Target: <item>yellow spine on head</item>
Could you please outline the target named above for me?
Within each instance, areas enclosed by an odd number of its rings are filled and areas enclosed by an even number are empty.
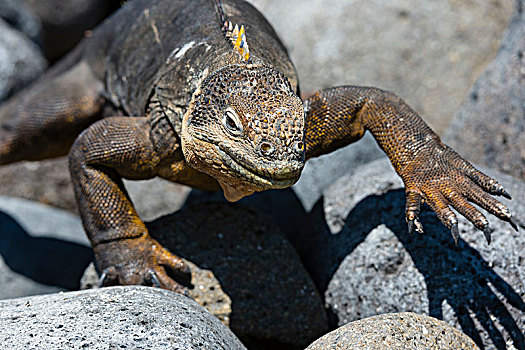
[[[239,53],[244,61],[248,61],[250,56],[249,51],[249,47],[248,45],[244,27],[242,24],[240,28],[237,24],[232,28],[232,22],[227,22],[224,26],[226,29],[226,37],[230,39],[234,47]]]

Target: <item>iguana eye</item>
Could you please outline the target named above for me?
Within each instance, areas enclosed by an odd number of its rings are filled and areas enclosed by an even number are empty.
[[[229,108],[230,109],[227,109],[223,117],[222,121],[223,125],[225,128],[231,135],[236,136],[241,135],[243,131],[243,127],[241,121],[233,110]]]

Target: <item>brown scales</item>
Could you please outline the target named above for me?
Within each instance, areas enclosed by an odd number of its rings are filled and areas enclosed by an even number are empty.
[[[169,276],[171,271],[187,271],[185,263],[150,237],[144,224],[137,214],[122,183],[122,179],[147,179],[158,176],[204,190],[223,189],[227,198],[236,200],[255,191],[289,186],[297,180],[306,160],[328,153],[360,139],[366,130],[370,131],[405,183],[407,196],[406,215],[409,231],[423,231],[418,215],[424,200],[458,240],[458,219],[450,208],[454,208],[490,238],[489,222],[471,203],[476,204],[516,228],[509,210],[491,195],[510,197],[496,181],[481,173],[442,142],[414,111],[392,93],[373,88],[344,86],[322,90],[303,102],[298,97],[297,76],[284,48],[271,27],[253,7],[239,0],[227,0],[224,8],[220,1],[198,0],[175,2],[168,0],[134,0],[82,42],[72,54],[22,94],[15,96],[0,108],[0,165],[26,159],[37,160],[66,154],[73,143],[69,153],[71,174],[83,224],[92,244],[105,284],[148,284],[183,292],[183,288]],[[247,62],[234,44],[224,45],[232,22],[245,24],[252,51]],[[188,21],[187,13],[192,13],[195,21]],[[223,9],[229,9],[230,23]],[[132,21],[133,26],[121,26]]]

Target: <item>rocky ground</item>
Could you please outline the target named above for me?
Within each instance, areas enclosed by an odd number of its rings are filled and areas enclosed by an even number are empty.
[[[140,287],[122,287],[71,293],[55,293],[79,289],[82,274],[85,288],[96,286],[98,276],[92,267],[83,273],[93,257],[77,216],[65,158],[39,162],[24,162],[0,168],[0,270],[0,316],[0,342],[10,348],[36,346],[110,348],[119,346],[173,348],[275,349],[401,348],[427,349],[433,343],[438,348],[525,349],[525,269],[523,237],[491,217],[494,240],[488,247],[480,233],[462,219],[458,246],[430,210],[422,213],[425,234],[409,236],[403,219],[404,199],[401,183],[370,136],[363,141],[308,164],[299,183],[291,190],[265,192],[245,199],[235,206],[224,203],[223,195],[200,192],[161,180],[127,183],[131,196],[156,238],[189,261],[193,272],[187,281],[193,301],[168,292]],[[405,0],[390,4],[378,1],[333,1],[329,7],[321,0],[276,2],[252,0],[279,32],[298,70],[303,94],[338,84],[373,85],[396,92],[467,158],[485,166],[484,170],[502,182],[515,199],[508,203],[522,231],[525,227],[524,183],[502,172],[524,179],[523,130],[525,126],[524,0],[460,1],[427,1]],[[35,79],[92,26],[117,7],[119,1],[79,0],[70,3],[8,0],[0,2],[0,101]],[[69,34],[63,41],[55,38],[66,29]],[[48,206],[12,197],[19,197],[53,206]]]
[[[525,130],[523,121],[525,117],[525,14],[523,10],[513,18],[513,19],[504,35],[501,47],[495,59],[472,88],[458,111],[452,120],[451,124],[445,136],[445,141],[466,157],[477,163],[499,169],[525,181]]]

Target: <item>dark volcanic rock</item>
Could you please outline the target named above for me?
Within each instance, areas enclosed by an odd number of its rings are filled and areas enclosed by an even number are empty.
[[[398,313],[396,314],[384,314],[348,323],[317,340],[305,350],[313,350],[341,349],[394,350],[403,350],[407,349],[422,350],[432,349],[437,350],[464,349],[462,350],[478,349],[475,343],[466,335],[444,322],[431,317],[410,313]]]
[[[504,36],[501,48],[497,56],[474,86],[458,112],[453,119],[444,140],[466,157],[477,163],[486,165],[525,180],[525,9],[525,0],[517,0],[522,11],[517,11],[511,23]]]
[[[192,300],[172,292],[148,287],[128,286],[106,288],[95,290],[65,293],[0,301],[0,325],[0,339],[3,347],[12,349],[49,348],[57,349],[68,348],[113,349],[117,348],[180,349],[246,349],[227,327]]]
[[[427,207],[420,216],[426,233],[409,235],[404,218],[405,197],[401,182],[386,159],[375,161],[356,170],[354,175],[343,177],[324,193],[324,203],[319,202],[313,210],[310,226],[305,229],[303,242],[298,251],[325,298],[325,302],[331,310],[333,325],[341,325],[361,318],[389,312],[411,311],[431,315],[461,329],[481,347],[488,349],[502,349],[512,345],[523,350],[525,322],[525,261],[522,256],[525,249],[525,236],[512,230],[509,225],[492,216],[488,216],[493,231],[493,242],[487,245],[482,233],[461,217],[459,229],[461,238],[457,247],[450,233]],[[525,184],[505,175],[488,170],[490,175],[502,182],[510,193],[516,197],[513,201],[502,200],[512,211],[516,221],[521,228],[525,227],[525,204],[521,195],[525,190]]]
[[[80,40],[84,36],[84,32],[94,27],[120,5],[120,0],[48,0],[44,1],[38,0],[24,0],[27,5],[40,20],[43,27],[43,44],[46,56],[51,61],[56,60],[73,48]]]
[[[327,320],[321,299],[292,246],[283,234],[265,218],[241,206],[224,203],[204,203],[189,207],[181,211],[148,224],[151,234],[170,250],[194,263],[204,269],[209,269],[220,282],[223,290],[231,298],[230,328],[249,346],[278,344],[282,346],[303,347],[327,331]]]
[[[47,65],[46,61],[41,54],[37,45],[31,41],[25,35],[9,26],[5,21],[0,18],[0,102],[4,100],[22,88],[42,74]]]

